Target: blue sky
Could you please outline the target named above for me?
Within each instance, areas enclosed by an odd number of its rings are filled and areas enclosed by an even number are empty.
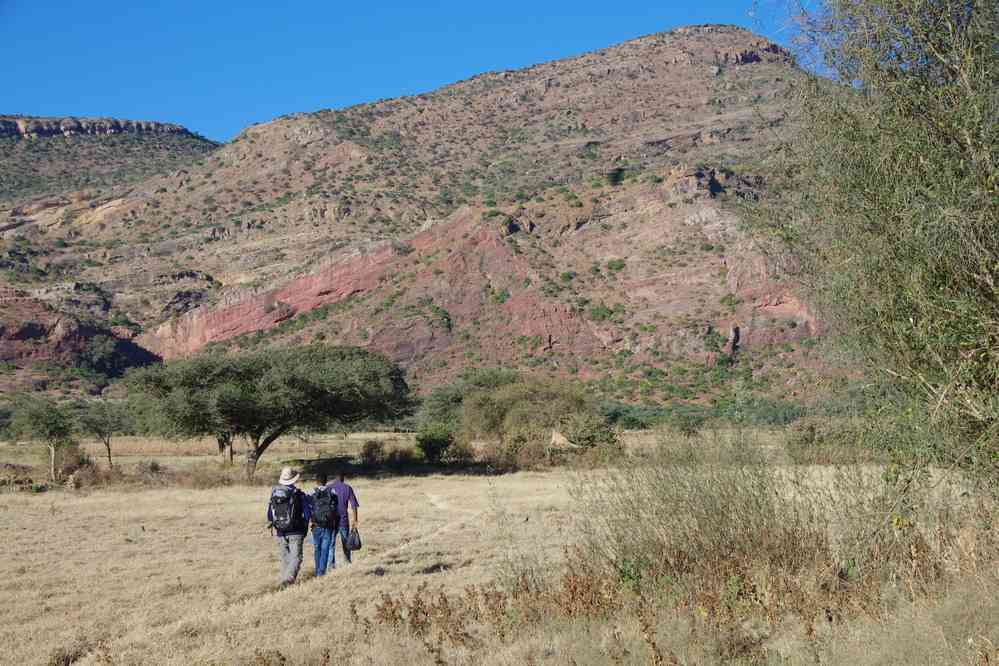
[[[103,116],[176,122],[215,140],[228,140],[247,125],[291,112],[316,110],[426,91],[484,71],[516,68],[597,49],[645,34],[693,23],[734,23],[774,37],[772,16],[752,17],[753,0],[618,2],[580,0],[481,2],[475,0],[419,3],[384,0],[377,2],[247,0],[243,2],[173,0],[100,3],[63,0],[0,0],[0,57],[7,74],[0,90],[0,114]]]

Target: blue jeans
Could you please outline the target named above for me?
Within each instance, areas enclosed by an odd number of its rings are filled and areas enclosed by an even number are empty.
[[[344,522],[339,528],[338,532],[340,539],[343,554],[347,565],[351,564],[351,552],[348,545],[350,530],[349,525]],[[335,553],[336,549],[335,544],[336,539],[334,535],[329,552],[329,560],[331,568],[336,568]]]
[[[312,538],[314,547],[315,573],[316,577],[324,575],[327,569],[327,563],[333,561],[331,556],[333,545],[334,537],[332,529],[328,528],[314,527],[312,533]]]

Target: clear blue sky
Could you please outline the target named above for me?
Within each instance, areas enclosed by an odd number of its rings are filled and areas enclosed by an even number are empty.
[[[600,48],[645,34],[693,23],[732,23],[769,34],[773,26],[768,17],[752,18],[753,0],[721,0],[634,2],[577,0],[480,2],[473,0],[420,3],[391,0],[360,2],[341,1],[173,0],[100,3],[63,0],[0,0],[0,61],[6,74],[0,88],[0,114],[103,116],[176,122],[215,140],[228,140],[247,125],[291,112],[316,110],[426,91],[484,71],[515,68]]]

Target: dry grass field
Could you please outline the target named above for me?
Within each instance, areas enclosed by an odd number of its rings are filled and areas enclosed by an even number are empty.
[[[362,611],[370,611],[382,592],[413,590],[423,583],[458,590],[469,584],[490,581],[526,543],[540,560],[557,561],[570,533],[565,474],[521,473],[499,477],[437,476],[354,482],[361,504],[359,519],[365,543],[354,564],[320,579],[312,578],[311,545],[307,544],[301,584],[284,591],[276,590],[277,568],[275,542],[265,528],[266,487],[233,487],[209,490],[158,489],[138,492],[102,491],[90,493],[0,494],[2,557],[0,570],[0,660],[4,663],[46,663],[61,651],[85,654],[96,649],[90,664],[105,657],[116,663],[228,663],[250,659],[263,648],[296,656],[306,648],[337,647],[350,632],[349,601],[357,601]],[[394,657],[372,654],[378,663],[398,663]]]
[[[995,514],[974,514],[974,523],[956,517],[953,531],[941,522],[927,524],[952,536],[925,542],[939,554],[901,552],[897,582],[859,591],[823,592],[823,578],[806,568],[784,573],[766,560],[770,532],[782,532],[778,514],[767,513],[754,474],[731,476],[732,462],[706,454],[694,465],[679,446],[664,465],[626,469],[551,470],[498,475],[419,469],[373,472],[361,469],[353,482],[361,502],[360,521],[365,546],[352,565],[315,579],[309,543],[298,585],[278,590],[276,546],[264,526],[268,483],[283,460],[346,460],[373,434],[278,443],[252,486],[222,475],[213,443],[122,439],[115,446],[117,464],[133,475],[130,482],[43,493],[0,493],[0,663],[21,664],[682,664],[743,663],[900,664],[997,663],[999,652],[999,561],[987,547],[996,543]],[[744,566],[740,576],[691,568],[689,588],[661,580],[650,588],[623,569],[609,578],[605,569],[586,568],[580,546],[603,520],[621,540],[648,538],[694,550],[715,540],[719,545],[702,553]],[[883,468],[869,464],[847,468],[789,465],[776,433],[763,432],[750,441],[790,497],[830,498],[812,517],[817,520],[854,511],[837,503],[854,489],[876,489]],[[179,487],[169,474],[142,485],[139,462],[151,459],[178,473],[202,469],[208,478],[227,479],[220,487]],[[961,487],[944,479],[924,501],[970,516],[972,508]],[[40,450],[0,445],[0,462],[41,463]],[[630,435],[627,447],[640,458],[662,444],[662,437]],[[729,451],[730,435],[696,439],[693,446]],[[388,447],[411,447],[406,437],[383,436]],[[867,531],[863,515],[851,516],[851,530]],[[801,614],[816,600],[835,605],[812,607],[820,621]],[[99,462],[102,449],[87,444],[87,451]],[[808,520],[794,528],[808,539]],[[659,589],[662,597],[650,601],[647,589]],[[523,575],[548,581],[536,588]]]

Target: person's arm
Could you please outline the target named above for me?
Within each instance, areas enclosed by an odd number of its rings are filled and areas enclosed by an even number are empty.
[[[310,495],[301,491],[303,498],[303,511],[306,528],[308,528],[310,524],[313,510],[313,497]]]

